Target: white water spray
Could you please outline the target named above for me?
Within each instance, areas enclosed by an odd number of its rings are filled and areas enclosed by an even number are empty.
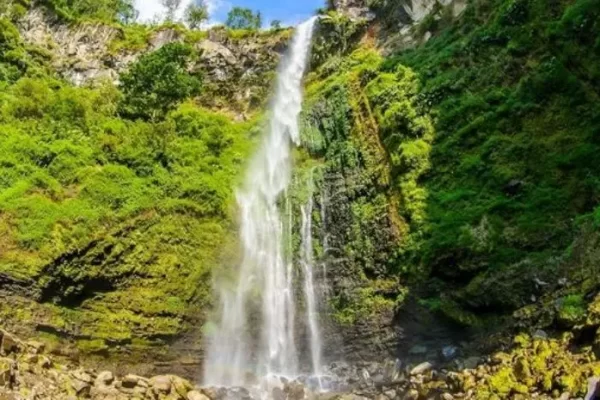
[[[291,177],[291,143],[300,144],[298,118],[302,103],[302,80],[309,55],[312,33],[316,17],[298,26],[295,36],[279,70],[269,129],[249,168],[245,184],[237,196],[241,217],[240,235],[243,248],[243,258],[238,273],[236,286],[233,291],[225,282],[216,284],[220,295],[220,318],[216,329],[211,336],[205,365],[204,380],[207,384],[226,386],[248,385],[256,377],[276,375],[295,376],[298,372],[298,355],[295,339],[295,299],[293,287],[293,265],[283,243],[285,230],[278,207],[278,201],[289,186]],[[250,306],[258,302],[260,306],[258,312]]]

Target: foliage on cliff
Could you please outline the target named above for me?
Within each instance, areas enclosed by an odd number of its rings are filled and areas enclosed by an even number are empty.
[[[364,181],[358,199],[351,199],[353,207],[377,207],[379,195],[386,197],[378,214],[355,216],[355,223],[368,224],[371,219],[386,220],[396,229],[395,240],[375,264],[379,266],[375,275],[369,262],[354,260],[368,277],[401,276],[404,283],[416,282],[423,303],[461,324],[481,327],[481,317],[487,314],[506,315],[532,301],[545,292],[557,289],[562,277],[572,295],[581,297],[599,288],[592,264],[578,261],[574,243],[597,229],[598,198],[600,110],[597,105],[600,93],[599,1],[595,0],[560,1],[516,0],[471,1],[463,15],[451,24],[427,25],[434,35],[426,45],[381,60],[369,47],[368,33],[351,55],[338,54],[328,58],[312,78],[308,96],[319,100],[310,102],[307,113],[309,148],[340,174]],[[378,232],[365,233],[348,241],[347,248],[370,249],[368,245],[383,240]],[[358,165],[358,178],[351,173]]]
[[[12,301],[4,297],[0,307],[1,319],[20,328],[27,326],[78,338],[78,345],[84,350],[105,351],[109,344],[144,346],[174,337],[185,329],[187,322],[201,316],[200,310],[210,302],[210,272],[223,256],[222,249],[236,236],[231,233],[231,213],[232,191],[250,147],[255,121],[234,123],[227,117],[198,106],[191,97],[194,93],[187,86],[166,108],[162,90],[176,79],[182,82],[199,82],[184,69],[177,67],[177,75],[154,74],[153,85],[147,86],[142,72],[149,65],[165,72],[176,59],[164,56],[175,52],[181,55],[183,64],[191,51],[187,45],[169,45],[135,63],[123,86],[130,89],[145,86],[142,94],[133,90],[121,91],[109,81],[93,87],[76,88],[54,76],[49,61],[36,49],[24,45],[13,22],[0,18],[0,215],[0,272],[3,296],[16,296]],[[119,113],[125,105],[139,105],[136,95],[159,100],[144,103],[143,112],[160,113],[161,117],[147,120],[137,113]],[[24,296],[41,304],[23,303],[18,296]],[[17,303],[21,309],[17,314],[13,308]]]

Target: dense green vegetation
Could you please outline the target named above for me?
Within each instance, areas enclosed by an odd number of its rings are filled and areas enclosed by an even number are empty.
[[[372,283],[377,288],[381,279],[400,276],[404,284],[415,289],[421,303],[463,325],[482,327],[484,315],[507,315],[558,286],[559,277],[568,280],[567,301],[561,312],[565,318],[582,318],[583,305],[573,301],[597,289],[598,280],[589,260],[584,263],[574,253],[584,247],[580,242],[597,230],[599,189],[600,75],[600,3],[596,0],[560,1],[514,0],[472,1],[460,19],[441,7],[410,32],[417,41],[428,31],[435,35],[427,44],[382,60],[363,38],[359,48],[347,55],[362,28],[331,11],[317,42],[319,70],[312,76],[306,115],[308,145],[330,170],[367,184],[351,201],[359,235],[347,237],[347,249]],[[386,250],[386,260],[376,258],[381,233],[368,230],[366,221],[382,214],[395,228],[396,245]],[[373,295],[387,297],[385,289],[366,295],[362,288],[345,301],[336,300],[335,307],[345,316],[359,304],[373,303]],[[393,23],[400,5],[384,1],[373,3],[382,24]],[[339,52],[334,58],[325,46],[337,41]],[[366,215],[368,208],[380,211]]]
[[[310,175],[315,179],[315,247],[317,259],[336,261],[330,300],[337,323],[349,327],[415,304],[462,326],[494,329],[511,316],[518,326],[552,326],[561,329],[595,329],[599,323],[589,303],[600,286],[598,243],[600,222],[600,4],[599,0],[472,0],[460,18],[442,6],[409,32],[416,43],[427,42],[411,50],[381,56],[378,39],[366,21],[356,21],[336,11],[326,11],[315,39],[302,119],[303,149],[296,151],[297,185],[290,192],[297,206],[309,196],[304,184]],[[120,30],[109,47],[112,56],[148,49],[153,35],[168,27],[183,39],[144,55],[121,76],[119,87],[107,82],[76,88],[55,75],[50,52],[24,43],[15,24],[31,4],[25,0],[0,5],[0,275],[13,294],[37,301],[15,313],[13,301],[0,304],[0,317],[18,324],[42,324],[47,330],[79,338],[77,345],[84,350],[105,351],[113,344],[141,347],[179,335],[209,302],[209,273],[226,258],[235,258],[231,195],[250,149],[257,117],[245,112],[261,108],[268,87],[262,82],[206,82],[199,71],[190,67],[198,55],[193,46],[209,34],[172,23],[162,27],[124,24],[132,19],[131,1],[43,1],[65,22],[75,24],[101,20]],[[275,47],[289,36],[289,31],[260,32],[261,17],[249,10],[233,9],[227,25],[211,32],[234,43],[255,39],[254,45]],[[403,11],[397,1],[371,1],[384,35]],[[490,388],[495,394],[521,390],[526,381],[507,369],[494,374]],[[243,85],[262,87],[248,103],[234,104]],[[244,112],[242,124],[198,104]],[[323,239],[327,224],[328,254]],[[579,386],[588,367],[576,379]],[[319,213],[328,201],[328,213]]]
[[[535,277],[555,283],[559,264],[568,262],[567,250],[597,209],[600,190],[598,183],[600,114],[598,106],[600,63],[599,20],[600,4],[597,0],[557,1],[515,0],[473,3],[459,23],[445,30],[425,47],[389,60],[383,69],[392,70],[400,63],[411,68],[422,78],[421,104],[435,119],[435,139],[430,160],[432,167],[421,184],[427,194],[427,220],[418,254],[419,264],[445,283],[461,289],[452,297],[475,310],[509,310],[528,303]]]
[[[83,19],[93,19],[108,22],[120,22],[127,23],[133,21],[136,16],[136,11],[134,7],[134,1],[130,0],[44,0],[40,3],[45,5],[59,17],[67,21],[73,21]]]
[[[3,301],[0,307],[1,318],[18,326],[43,324],[48,329],[80,338],[77,345],[86,350],[105,351],[108,344],[143,346],[179,335],[191,319],[198,318],[210,299],[210,272],[224,256],[222,250],[233,238],[231,223],[232,193],[250,147],[255,120],[235,124],[225,116],[198,106],[193,99],[201,88],[200,78],[185,68],[193,54],[189,45],[179,44],[168,45],[139,59],[123,77],[121,88],[107,82],[90,87],[74,87],[55,76],[43,53],[24,45],[12,21],[4,18],[0,20],[0,245],[0,275],[17,283],[8,293],[40,301],[41,306],[23,306],[20,300]],[[15,303],[23,310],[14,314]]]

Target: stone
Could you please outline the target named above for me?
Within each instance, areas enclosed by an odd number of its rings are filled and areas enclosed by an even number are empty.
[[[90,384],[93,383],[93,379],[91,375],[86,372],[82,370],[77,370],[73,372],[72,371],[71,376],[77,380]]]
[[[211,400],[210,398],[198,391],[194,390],[191,391],[187,393],[187,400]]]
[[[537,329],[533,335],[533,339],[546,340],[548,339],[548,334],[544,331],[540,329]]]
[[[71,382],[72,387],[78,395],[82,396],[86,396],[90,393],[91,385],[87,382],[82,381],[77,379],[73,379]]]
[[[402,362],[398,359],[394,360],[389,360],[385,362],[384,367],[384,379],[388,382],[395,382],[399,380],[400,375],[402,366]]]
[[[121,383],[122,387],[126,388],[130,388],[130,389],[135,387],[138,386],[139,382],[143,381],[145,379],[137,375],[129,374],[122,378]],[[149,385],[145,384],[144,386],[146,387]]]
[[[414,376],[415,375],[419,375],[429,371],[433,368],[433,365],[429,362],[424,362],[420,364],[411,369],[410,374],[410,375]]]
[[[34,354],[42,354],[45,350],[45,344],[41,342],[35,341],[28,341],[26,344],[29,350]]]
[[[600,395],[600,377],[593,377],[588,379],[588,388],[587,393],[584,399],[585,400],[593,400],[599,397]]]
[[[115,378],[114,377],[113,373],[110,371],[103,371],[98,374],[98,375],[95,381],[95,385],[97,386],[104,385],[108,385],[112,384]]]
[[[444,360],[449,361],[453,360],[457,355],[458,353],[458,348],[455,346],[449,345],[443,347],[441,353]]]
[[[385,391],[384,394],[387,397],[392,400],[396,398],[397,394],[396,390],[392,389]]]
[[[47,369],[51,368],[53,364],[50,358],[44,356],[40,358],[39,363],[40,367]]]
[[[15,337],[7,332],[3,331],[1,335],[0,350],[0,355],[6,355],[20,351],[22,345]]]
[[[172,386],[175,392],[179,394],[183,399],[184,398],[188,395],[186,394],[193,389],[193,385],[188,381],[182,378],[175,376],[171,376]]]
[[[164,375],[161,375],[153,377],[150,380],[150,386],[156,391],[160,393],[169,393],[171,389],[172,384],[171,379],[169,376]]]
[[[420,395],[418,391],[414,389],[410,389],[412,390],[409,390],[406,396],[404,397],[408,400],[418,400]]]
[[[478,366],[480,362],[480,358],[478,357],[470,357],[466,359],[465,359],[463,363],[464,368],[467,369],[474,369]]]
[[[15,378],[15,372],[16,364],[13,360],[5,358],[0,358],[0,387],[10,387],[14,384]]]
[[[26,363],[35,365],[36,364],[39,362],[39,356],[36,354],[27,354],[23,356],[22,361]]]
[[[289,383],[284,386],[284,392],[287,394],[288,400],[301,400],[305,398],[305,388],[303,384],[299,382],[295,381]]]
[[[444,393],[441,395],[441,399],[444,400],[454,400],[454,396],[452,394],[448,393]]]

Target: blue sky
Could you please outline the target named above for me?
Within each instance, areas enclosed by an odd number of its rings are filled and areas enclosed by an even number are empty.
[[[236,6],[245,7],[261,11],[264,23],[267,27],[271,20],[277,19],[282,21],[283,23],[292,25],[306,19],[312,15],[316,9],[324,5],[325,0],[205,0],[211,14],[211,23],[220,23],[225,21],[227,13],[232,7]],[[160,0],[136,0],[136,7],[140,12],[140,18],[143,20],[150,20],[156,15],[160,14],[164,11],[160,5]],[[192,0],[183,0],[183,8]]]

